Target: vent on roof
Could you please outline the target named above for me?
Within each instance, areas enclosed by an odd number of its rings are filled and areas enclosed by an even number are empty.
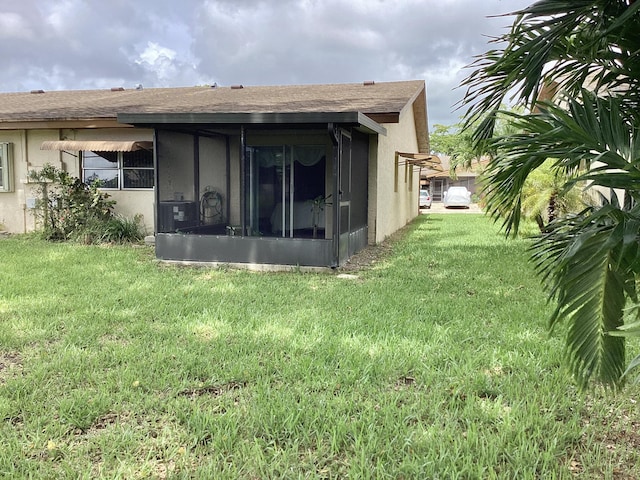
[[[368,86],[375,85],[375,81],[371,80],[365,80],[363,83],[364,86]]]
[[[111,90],[113,92],[123,91],[126,90],[122,87],[112,87]]]
[[[242,89],[244,88],[242,84],[238,84],[240,85],[231,85],[230,88],[233,89]]]
[[[35,90],[31,90],[30,93],[33,94],[41,94],[45,93],[45,91],[41,89],[37,89]]]

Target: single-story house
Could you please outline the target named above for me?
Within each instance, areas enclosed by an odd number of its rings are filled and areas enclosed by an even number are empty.
[[[433,201],[439,202],[444,200],[444,194],[449,187],[454,186],[465,186],[471,193],[473,198],[477,198],[481,191],[480,177],[484,169],[488,163],[488,159],[482,159],[478,161],[473,161],[469,167],[458,167],[453,176],[450,169],[450,158],[448,155],[438,154],[440,161],[440,169],[426,169],[421,172],[420,186],[429,188]]]
[[[356,84],[277,86],[206,86],[178,88],[61,91],[0,94],[0,229],[23,233],[37,227],[32,186],[27,181],[28,173],[50,163],[88,182],[98,179],[116,202],[118,212],[127,216],[139,215],[149,232],[154,232],[157,257],[164,260],[336,267],[368,244],[377,244],[418,215],[419,169],[439,161],[429,153],[425,83],[421,81],[371,82]]]

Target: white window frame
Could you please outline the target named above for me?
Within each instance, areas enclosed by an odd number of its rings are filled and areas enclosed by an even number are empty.
[[[85,174],[86,170],[94,170],[117,171],[117,187],[100,187],[101,190],[109,190],[114,191],[118,190],[133,191],[140,190],[144,191],[153,190],[154,186],[146,187],[127,188],[123,185],[124,173],[128,170],[148,170],[152,172],[152,177],[155,181],[155,176],[153,175],[154,167],[124,167],[124,152],[117,152],[117,164],[114,164],[114,168],[98,168],[94,167],[86,168],[84,164],[85,151],[81,151],[81,161],[82,181],[86,183],[86,178]],[[90,152],[94,154],[98,152]]]
[[[12,164],[13,162],[12,153],[12,144],[7,142],[0,142],[0,193],[5,192],[13,192]]]

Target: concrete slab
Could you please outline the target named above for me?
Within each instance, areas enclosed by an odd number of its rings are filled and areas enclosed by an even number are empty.
[[[484,213],[477,203],[472,203],[468,209],[458,208],[445,208],[443,202],[433,202],[431,209],[420,209],[420,214],[430,214],[428,213],[437,214],[454,214],[458,213],[463,214],[476,213],[474,214]]]

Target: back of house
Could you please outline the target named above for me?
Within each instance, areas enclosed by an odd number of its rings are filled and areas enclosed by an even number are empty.
[[[364,246],[382,241],[417,215],[420,172],[438,169],[438,159],[429,153],[425,84],[422,80],[397,82],[319,85],[202,87],[11,93],[0,96],[0,229],[21,234],[38,228],[34,185],[29,183],[28,173],[49,163],[87,182],[98,180],[115,201],[118,213],[141,218],[148,233],[155,235],[156,255],[162,260],[336,267]]]

